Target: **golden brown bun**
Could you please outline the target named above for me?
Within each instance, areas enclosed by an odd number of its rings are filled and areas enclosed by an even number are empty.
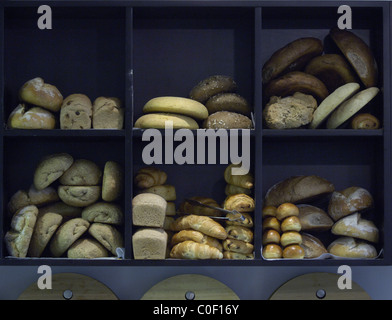
[[[53,113],[40,107],[33,107],[28,110],[24,104],[19,104],[12,112],[9,117],[7,124],[8,128],[15,129],[54,129],[56,125],[55,117]]]
[[[281,237],[279,232],[275,230],[271,229],[268,229],[263,232],[262,243],[263,245],[272,244],[270,243],[280,244],[280,239]]]
[[[198,243],[193,241],[187,240],[188,241],[181,242],[177,244],[171,249],[170,256],[171,258],[186,259],[223,259],[223,253],[216,248],[210,246],[206,244]]]
[[[238,94],[234,93],[221,93],[211,97],[206,103],[206,108],[208,109],[209,115],[219,111],[227,111],[239,113],[250,117],[251,110],[246,99]]]
[[[190,92],[189,97],[204,104],[208,99],[217,94],[225,92],[235,92],[237,88],[235,81],[229,76],[223,75],[213,75],[199,82]]]
[[[288,217],[293,216],[298,216],[299,214],[299,210],[297,206],[292,203],[284,203],[280,205],[279,205],[276,210],[276,215],[277,219],[281,221]]]
[[[248,195],[244,194],[236,194],[227,197],[224,202],[224,209],[229,210],[235,210],[242,213],[243,212],[253,212],[255,208],[255,202],[253,198]]]
[[[323,209],[316,207],[312,205],[304,204],[297,205],[299,209],[299,217],[301,225],[301,231],[323,231],[330,230],[334,222],[331,218]]]
[[[281,232],[281,228],[279,220],[275,217],[268,217],[264,219],[263,218],[262,227],[263,231],[265,230],[272,229],[278,231],[276,232]]]
[[[37,77],[28,81],[23,85],[19,91],[19,96],[21,100],[27,103],[50,110],[55,112],[59,111],[63,101],[63,97],[59,90],[53,85],[45,83],[42,78]]]
[[[321,40],[311,37],[297,39],[289,43],[272,54],[270,58],[264,65],[262,71],[262,76],[263,84],[267,84],[271,80],[286,72],[297,70],[301,70],[306,64],[310,60],[314,57],[321,54],[323,50],[323,45]]]
[[[305,256],[305,252],[301,246],[299,245],[293,244],[295,245],[290,245],[284,248],[283,253],[283,258],[294,259],[303,259]]]
[[[283,203],[287,202],[292,203],[305,202],[322,195],[330,193],[334,191],[334,186],[332,183],[325,179],[315,175],[310,175],[308,176],[294,176],[281,181],[272,186],[267,192],[265,198],[264,205],[278,206]]]
[[[279,244],[268,244],[265,246],[263,246],[262,252],[262,256],[266,259],[278,259],[282,258],[283,254],[283,251]]]
[[[329,202],[328,209],[328,213],[334,221],[336,221],[343,217],[355,212],[366,209],[371,207],[373,203],[373,198],[369,191],[365,189],[360,187],[353,186],[345,189],[341,191],[337,191],[333,192]]]
[[[354,129],[378,129],[380,126],[380,121],[373,115],[369,113],[360,113],[353,117],[351,121],[351,128]]]
[[[333,40],[342,52],[353,68],[365,86],[366,87],[372,87],[377,85],[378,79],[378,68],[372,52],[368,45],[360,38],[352,32],[347,30],[341,30],[336,27],[330,30],[330,34]]]
[[[357,82],[355,73],[345,59],[345,58],[340,55],[336,54],[325,54],[320,56],[313,58],[307,65],[304,71],[305,72],[315,76],[323,82],[326,86],[329,92],[332,92],[339,87],[347,83],[353,82]]]
[[[142,189],[151,187],[157,185],[161,185],[165,184],[167,179],[167,173],[160,169],[155,167],[149,166],[150,167],[145,167],[138,170],[135,176],[134,181],[137,187]]]
[[[186,229],[192,229],[198,231],[215,238],[223,240],[227,238],[227,233],[225,229],[217,222],[210,218],[205,216],[190,215],[186,215],[181,217],[177,218],[171,226],[173,231],[178,231]]]
[[[316,237],[310,234],[306,233],[302,233],[302,243],[300,244],[303,249],[304,249],[305,253],[305,258],[310,258],[310,259],[319,257],[321,255],[328,252],[327,250],[321,241]]]
[[[302,242],[302,237],[300,233],[296,231],[290,231],[286,232],[283,232],[281,236],[280,243],[283,247],[284,247],[295,244],[301,244]]]
[[[301,229],[301,224],[299,218],[296,216],[292,216],[285,218],[281,223],[281,230],[282,232],[293,231],[298,231],[298,233]]]
[[[361,216],[358,212],[353,214],[342,218],[335,223],[330,231],[335,235],[348,236],[365,240],[372,242],[377,243],[379,238],[379,230],[372,221],[361,218]]]
[[[250,118],[242,114],[236,112],[226,111],[218,111],[209,115],[207,119],[203,123],[203,128],[210,129],[252,129],[253,125]]]
[[[262,216],[263,218],[266,217],[270,216],[275,217],[276,217],[276,213],[277,209],[275,206],[265,206],[264,208],[263,206],[262,212]]]
[[[326,87],[323,82],[314,76],[300,71],[295,71],[286,74],[282,76],[271,81],[264,90],[265,98],[268,99],[273,96],[284,97],[290,96],[297,92],[310,95],[314,97],[319,103],[327,97],[329,93]]]
[[[328,252],[334,255],[342,257],[351,258],[373,258],[377,257],[377,252],[374,246],[364,241],[359,240],[352,237],[341,237],[332,242],[328,247]]]

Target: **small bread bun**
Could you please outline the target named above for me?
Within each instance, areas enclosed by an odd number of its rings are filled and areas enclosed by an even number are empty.
[[[275,230],[271,229],[263,233],[262,242],[263,245],[271,244],[272,243],[279,244],[280,242],[281,237],[279,232]]]
[[[298,216],[299,214],[299,210],[297,206],[292,203],[284,203],[280,205],[279,205],[276,210],[276,215],[277,219],[281,221],[287,217],[294,216]]]
[[[305,255],[305,253],[302,247],[296,244],[292,245],[290,245],[284,248],[283,253],[283,258],[294,259],[303,259]]]
[[[265,246],[264,245],[262,252],[262,256],[266,259],[277,259],[282,258],[283,252],[281,247],[277,244],[269,244]]]
[[[277,219],[278,218],[272,217],[267,217],[267,218],[263,220],[262,227],[263,231],[268,229],[272,229],[278,231],[276,232],[281,232],[280,223]]]
[[[301,244],[302,242],[302,237],[300,233],[295,231],[288,231],[290,232],[285,232],[281,235],[280,244],[284,247],[295,244]]]
[[[297,232],[301,231],[301,224],[299,218],[296,216],[291,216],[284,219],[281,224],[281,230],[282,232],[293,231],[297,231]]]
[[[262,216],[263,218],[266,217],[270,216],[275,217],[276,217],[276,213],[277,209],[275,206],[265,206],[262,210]]]

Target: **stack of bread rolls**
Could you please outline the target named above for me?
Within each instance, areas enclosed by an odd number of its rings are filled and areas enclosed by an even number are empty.
[[[278,209],[285,205],[288,200],[297,207],[298,213],[296,217],[299,222],[301,229],[299,233],[302,241],[298,244],[304,250],[304,258],[309,259],[318,258],[323,255],[327,257],[336,256],[348,258],[377,258],[377,251],[374,245],[379,242],[379,231],[373,221],[363,218],[373,206],[373,198],[368,190],[357,186],[348,187],[340,191],[336,191],[334,185],[326,179],[314,176],[293,176],[279,182],[272,186],[266,193],[263,211],[263,258],[271,259],[283,257],[283,252],[275,245],[282,240],[282,235],[287,229],[279,219]]]
[[[326,52],[321,40],[314,37],[304,37],[292,41],[273,53],[265,63],[262,72],[265,107],[263,111],[263,116],[266,126],[271,129],[322,128],[334,129],[340,127],[351,120],[350,127],[354,129],[376,129],[380,126],[380,122],[374,115],[367,112],[361,114],[357,112],[368,105],[379,93],[377,64],[371,50],[367,44],[353,32],[336,28],[332,28],[328,34],[336,45],[336,51]]]
[[[56,86],[44,82],[43,78],[37,77],[26,82],[19,90],[19,98],[21,102],[18,105],[10,114],[8,120],[8,128],[15,129],[55,129],[58,122],[61,129],[122,129],[124,118],[124,111],[118,98],[112,97],[97,97],[93,104],[87,95],[78,93],[69,95],[63,100],[63,96]]]
[[[123,210],[117,202],[122,196],[123,190],[123,169],[117,162],[111,161],[106,162],[103,170],[91,160],[74,158],[68,153],[49,154],[40,161],[35,169],[33,183],[28,190],[18,190],[11,198],[8,204],[8,210],[11,216],[11,227],[5,236],[5,241],[9,254],[16,257],[54,257],[83,258],[87,259],[117,256],[116,249],[123,247],[123,236],[119,229],[123,223]]]
[[[149,166],[138,169],[134,178],[134,183],[137,189],[137,195],[133,197],[132,204],[132,217],[133,225],[137,228],[132,237],[134,257],[136,259],[165,259],[168,253],[167,249],[171,234],[170,229],[171,222],[175,220],[172,216],[176,214],[175,201],[177,197],[175,187],[167,182],[168,177],[166,172],[157,167],[152,166]]]

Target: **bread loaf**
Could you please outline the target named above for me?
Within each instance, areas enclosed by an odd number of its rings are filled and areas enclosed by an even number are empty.
[[[379,233],[378,229],[372,221],[361,218],[361,215],[358,213],[354,213],[339,220],[332,226],[331,232],[336,235],[347,236],[356,238],[366,240],[370,242],[377,243],[379,238]]]
[[[355,212],[369,208],[373,205],[373,198],[371,194],[365,189],[361,187],[353,186],[345,189],[341,191],[336,191],[332,193],[329,203],[328,208],[328,214],[336,221],[343,217]]]
[[[100,168],[93,161],[85,159],[78,159],[73,162],[70,168],[67,169],[59,179],[59,182],[64,185],[85,186],[98,185],[101,181],[102,176],[102,172]]]
[[[86,95],[82,94],[72,94],[65,98],[62,104],[60,111],[60,129],[90,129],[92,126],[92,104],[90,99]]]
[[[329,245],[327,249],[329,253],[336,256],[348,258],[361,258],[359,259],[368,258],[377,258],[377,252],[374,246],[364,241],[359,240],[352,237],[340,237],[334,241]]]
[[[267,192],[265,198],[264,205],[271,205],[276,207],[285,202],[294,203],[305,202],[322,195],[328,194],[334,191],[334,186],[332,183],[325,179],[315,175],[306,176],[302,175],[300,176],[293,176],[279,182],[272,186]]]
[[[134,233],[132,237],[133,253],[135,259],[165,259],[166,255],[168,235],[163,229],[159,228],[141,228]]]
[[[159,195],[150,193],[143,193],[135,196],[132,200],[132,220],[134,225],[140,226],[157,227],[162,228],[165,220],[167,203],[165,199]]]
[[[13,129],[55,129],[56,124],[56,120],[54,114],[49,111],[39,107],[34,107],[27,109],[24,104],[20,104],[10,113],[7,124],[8,128]]]
[[[110,224],[115,225],[120,225],[123,223],[124,215],[120,205],[114,203],[99,201],[88,206],[84,208],[81,215],[83,219],[92,223],[94,222]]]
[[[303,249],[305,253],[305,254],[304,258],[311,259],[317,258],[323,254],[327,253],[328,252],[323,243],[316,237],[310,234],[306,233],[301,233],[302,238],[302,242],[300,245]]]
[[[92,108],[92,127],[95,129],[122,129],[124,121],[124,110],[121,106],[121,101],[117,98],[109,97],[99,97],[94,100]]]
[[[37,77],[28,81],[20,88],[19,93],[19,98],[23,101],[30,104],[55,112],[59,111],[63,101],[63,97],[59,90],[53,85],[44,82],[43,78]]]
[[[36,222],[38,213],[38,209],[35,205],[31,205],[22,208],[14,214],[11,220],[10,230],[7,231],[4,238],[6,247],[8,252],[11,256],[23,258],[26,257],[31,239]]]
[[[322,209],[312,205],[304,204],[300,204],[296,206],[299,208],[299,215],[298,215],[300,222],[301,226],[301,230],[306,231],[323,231],[330,230],[334,222],[328,214]]]

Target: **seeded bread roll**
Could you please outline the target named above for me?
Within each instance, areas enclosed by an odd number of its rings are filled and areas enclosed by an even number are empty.
[[[61,200],[65,203],[71,206],[80,207],[86,207],[94,203],[100,199],[101,191],[101,186],[67,186],[59,185],[58,190],[58,194]]]
[[[28,81],[20,88],[19,92],[19,96],[21,100],[27,103],[50,110],[55,112],[59,111],[63,101],[63,97],[59,90],[53,85],[44,82],[42,78],[38,77]]]
[[[113,201],[118,200],[121,196],[123,191],[124,179],[124,171],[122,166],[118,163],[114,161],[106,161],[103,173],[102,186],[102,199],[105,201]]]
[[[123,222],[123,212],[121,208],[118,204],[106,202],[98,202],[90,205],[83,209],[82,214],[82,218],[92,223],[94,222],[110,224],[117,225],[121,225]]]
[[[366,209],[372,206],[373,202],[373,198],[371,194],[366,189],[359,187],[354,186],[345,189],[341,191],[336,191],[332,193],[329,204],[328,209],[328,214],[336,221],[343,217],[355,212]]]
[[[167,245],[167,241],[168,237],[166,232],[160,228],[141,228],[134,233],[132,237],[133,253],[135,259],[165,259],[166,255]]]
[[[377,252],[374,246],[364,241],[359,240],[352,237],[340,237],[331,243],[327,248],[328,252],[336,256],[344,257],[349,258],[377,258]]]
[[[34,107],[27,109],[24,104],[19,104],[11,113],[8,119],[7,126],[12,129],[54,129],[56,124],[56,120],[54,114],[49,111],[44,109],[40,107]]]
[[[59,178],[59,182],[64,185],[84,186],[88,186],[97,185],[100,183],[102,175],[102,171],[93,161],[85,159],[78,159],[74,161],[74,162],[68,170],[64,172],[64,174]]]
[[[67,251],[67,257],[73,259],[90,259],[108,257],[108,251],[97,241],[93,239],[78,239],[73,243]]]
[[[118,98],[110,97],[97,97],[93,103],[92,124],[93,129],[122,129],[124,120],[124,110],[121,106],[121,102]]]
[[[26,257],[33,232],[36,222],[38,213],[38,209],[35,205],[31,205],[23,208],[16,212],[13,216],[11,222],[10,230],[6,232],[4,240],[8,252],[11,256],[23,258]]]
[[[294,203],[305,202],[319,196],[331,193],[334,191],[334,186],[332,183],[325,179],[315,175],[303,176],[294,176],[281,181],[272,186],[266,193],[264,205],[278,206],[283,203],[288,202]]]
[[[92,104],[90,99],[86,95],[82,94],[72,94],[65,98],[62,104],[60,111],[60,129],[90,129],[92,125]]]
[[[41,160],[35,170],[34,175],[34,185],[37,190],[41,190],[47,187],[53,182],[60,178],[65,171],[72,165],[74,160],[72,156],[66,153],[56,153],[45,157]]]
[[[207,129],[252,129],[253,126],[250,118],[242,114],[234,112],[224,111],[217,111],[216,113],[210,114],[203,124],[203,127]]]
[[[90,229],[89,227],[88,231],[90,235],[91,235],[102,245],[110,252],[114,255],[117,255],[116,250],[117,248],[121,248],[124,246],[122,234],[113,226],[108,224],[100,223],[91,223]]]
[[[76,218],[68,221],[62,224],[57,230],[52,239],[50,243],[50,251],[54,257],[59,257],[63,255],[71,245],[85,233],[89,227],[90,223],[84,219],[80,218]]]
[[[140,226],[157,227],[162,228],[165,220],[167,203],[165,199],[159,195],[150,193],[142,193],[135,196],[132,200],[132,220],[134,225]]]
[[[59,214],[51,212],[41,213],[39,212],[32,236],[30,244],[28,251],[28,256],[33,257],[41,257],[44,250],[55,232],[60,225],[63,219],[63,217]]]

